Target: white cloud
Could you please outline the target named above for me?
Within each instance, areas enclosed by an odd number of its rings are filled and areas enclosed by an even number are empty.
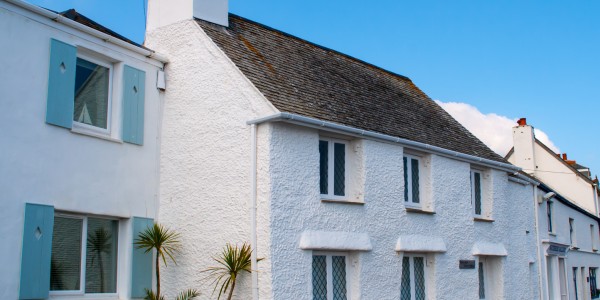
[[[475,107],[467,103],[453,102],[442,102],[436,99],[435,101],[466,128],[489,147],[497,153],[503,156],[512,148],[513,143],[511,127],[516,126],[517,118],[510,118],[492,113],[484,114]],[[546,133],[536,128],[535,133],[535,137],[556,153],[560,153],[559,148],[551,141]]]

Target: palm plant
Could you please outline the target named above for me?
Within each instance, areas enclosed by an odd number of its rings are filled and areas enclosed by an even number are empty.
[[[136,248],[145,250],[146,253],[156,250],[155,266],[156,270],[156,284],[157,282],[156,294],[151,290],[146,291],[147,294],[145,299],[150,300],[164,300],[164,296],[161,295],[160,276],[160,260],[162,260],[166,267],[167,263],[166,257],[169,257],[173,263],[177,264],[174,256],[180,249],[179,234],[166,228],[158,223],[154,223],[153,226],[148,227],[144,232],[141,232],[135,242]],[[182,292],[177,296],[176,300],[190,300],[200,295],[195,289],[189,289]]]
[[[102,253],[110,253],[112,246],[112,235],[108,231],[103,228],[98,228],[93,234],[89,233],[87,240],[87,246],[90,251],[92,255],[91,260],[91,264],[93,264],[95,259],[97,259],[99,267],[100,279],[100,291],[105,293],[105,289],[104,284],[105,284],[104,275],[104,265],[102,259]]]
[[[214,286],[213,293],[219,288],[218,299],[229,290],[227,299],[231,300],[232,298],[238,276],[243,272],[251,273],[251,257],[252,251],[250,246],[247,242],[240,247],[227,244],[219,256],[212,258],[219,265],[214,267],[210,267],[203,271],[209,273],[208,276],[213,278],[213,282]]]

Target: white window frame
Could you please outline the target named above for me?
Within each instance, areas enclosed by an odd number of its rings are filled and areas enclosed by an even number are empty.
[[[494,298],[490,296],[490,291],[494,289],[490,286],[490,279],[489,281],[490,275],[489,270],[490,268],[489,264],[486,258],[479,255],[477,265],[478,277],[479,275],[479,264],[482,264],[483,268],[483,277],[484,291],[485,295],[484,298],[479,298],[478,299],[482,300],[488,299],[492,299]],[[479,297],[479,284],[480,284],[478,279],[478,297]]]
[[[554,205],[553,201],[549,200],[546,203],[546,215],[548,231],[549,234],[555,235],[554,213]]]
[[[319,137],[319,141],[324,141],[328,142],[328,164],[327,168],[328,176],[328,190],[327,194],[320,194],[322,199],[339,200],[345,200],[349,199],[348,192],[349,191],[348,184],[349,183],[348,176],[349,172],[348,170],[349,166],[348,159],[349,151],[349,147],[350,143],[348,141],[344,140],[326,137]],[[334,181],[335,172],[334,168],[335,152],[335,144],[344,144],[345,155],[344,156],[344,196],[334,195]],[[320,171],[319,174],[320,177]]]
[[[119,292],[119,258],[117,258],[117,276],[115,284],[115,293],[85,293],[86,280],[85,276],[86,272],[87,246],[87,232],[88,218],[91,217],[97,219],[102,219],[115,221],[119,222],[117,227],[119,231],[118,238],[120,237],[120,219],[107,217],[90,215],[82,215],[58,212],[56,212],[54,217],[61,217],[65,218],[78,219],[82,220],[82,233],[80,271],[80,290],[50,290],[49,294],[51,298],[55,298],[58,296],[85,296],[97,297],[99,296],[108,298],[117,297]],[[120,253],[121,243],[117,240],[117,256]]]
[[[406,166],[403,165],[403,168],[406,168],[407,176],[407,186],[404,188],[407,189],[407,199],[403,199],[406,207],[422,209],[423,205],[423,182],[422,178],[423,174],[423,164],[422,157],[412,154],[404,153],[403,158],[405,157],[407,162]],[[413,194],[412,169],[412,159],[418,160],[419,178],[418,180],[419,184],[419,203],[413,203]]]
[[[411,295],[411,300],[417,299],[415,295],[416,291],[415,285],[414,258],[417,257],[423,258],[423,269],[424,283],[425,295],[427,299],[429,297],[428,280],[429,275],[428,266],[430,263],[429,255],[422,253],[403,253],[402,259],[407,256],[409,259],[409,270],[410,274],[409,275]],[[403,275],[402,273],[403,267],[402,265],[400,272],[400,278],[402,282]]]
[[[570,244],[572,248],[577,248],[577,240],[575,224],[575,219],[571,218],[569,218],[569,230]]]
[[[483,171],[482,171],[478,169],[471,169],[470,173],[471,191],[471,195],[472,213],[474,217],[481,218],[486,215],[485,214],[484,191],[483,185],[484,175]],[[478,173],[480,178],[479,190],[480,194],[480,206],[481,204],[480,210],[480,214],[476,214],[475,199],[475,173]]]
[[[73,120],[72,125],[74,130],[82,132],[87,132],[93,134],[98,134],[107,136],[111,135],[112,120],[113,96],[113,91],[114,65],[110,62],[89,54],[84,50],[77,48],[77,58],[80,58],[106,68],[108,69],[109,78],[108,79],[108,89],[107,93],[108,97],[107,102],[107,128],[105,129]]]
[[[352,277],[353,279],[352,272],[350,265],[350,257],[349,253],[345,252],[329,252],[313,251],[311,258],[311,266],[312,264],[312,260],[314,256],[325,256],[326,262],[326,270],[327,292],[327,300],[333,300],[333,271],[332,256],[341,256],[345,257],[346,286],[346,299],[352,299],[351,294],[351,289],[350,281]],[[311,289],[310,291],[311,299],[313,294],[312,291],[313,287],[312,276],[312,266],[311,269]]]

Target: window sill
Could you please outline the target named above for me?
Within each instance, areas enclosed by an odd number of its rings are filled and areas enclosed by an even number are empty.
[[[336,203],[343,204],[360,205],[364,205],[365,203],[366,202],[359,201],[355,201],[339,199],[332,199],[325,198],[321,199],[321,202],[328,203]]]
[[[84,299],[105,300],[115,300],[119,299],[119,295],[114,293],[110,294],[62,294],[58,293],[60,294],[50,294],[48,299],[53,300],[63,300]]]
[[[74,124],[70,132],[77,134],[88,136],[105,140],[110,141],[116,143],[122,144],[123,142],[122,140],[113,138],[108,135],[98,133],[82,128],[80,128],[75,125]]]
[[[491,223],[495,222],[495,220],[490,218],[478,217],[474,217],[473,220],[477,222],[484,222]]]
[[[432,215],[437,214],[433,211],[424,210],[420,208],[410,207],[405,207],[405,209],[407,212],[414,213],[423,214]]]

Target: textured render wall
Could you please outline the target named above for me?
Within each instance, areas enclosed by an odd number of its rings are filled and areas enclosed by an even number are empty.
[[[172,298],[175,292],[192,287],[202,290],[202,300],[211,298],[212,289],[201,270],[216,264],[210,257],[219,254],[227,242],[240,243],[250,240],[250,128],[245,121],[273,113],[273,109],[212,41],[204,33],[194,21],[184,21],[150,32],[146,38],[147,45],[167,56],[171,62],[166,67],[167,79],[163,126],[161,162],[160,208],[159,221],[181,233],[183,248],[178,258],[178,265],[171,265],[163,271],[163,284],[168,297]],[[236,288],[238,300],[250,298],[250,276],[243,275]],[[270,257],[263,249],[259,249],[259,257]],[[269,231],[261,218],[261,232]],[[266,165],[260,162],[261,172],[265,172]],[[266,142],[260,141],[263,149]]]
[[[398,299],[400,291],[401,254],[393,250],[399,235],[416,234],[443,237],[447,247],[447,253],[431,255],[436,263],[427,268],[435,280],[429,292],[430,299],[477,299],[477,270],[458,270],[459,259],[477,259],[470,253],[475,241],[503,242],[509,254],[503,259],[504,299],[531,299],[531,278],[529,261],[535,254],[532,240],[533,226],[530,208],[531,188],[508,182],[506,173],[491,170],[489,180],[494,196],[494,223],[474,222],[471,212],[469,176],[470,164],[434,155],[430,156],[430,169],[431,195],[436,215],[408,213],[404,210],[403,198],[402,147],[368,140],[358,143],[362,148],[364,164],[364,205],[321,203],[318,186],[319,178],[318,131],[285,124],[274,124],[271,137],[270,153],[271,199],[271,251],[274,299],[310,299],[312,252],[299,249],[300,234],[306,230],[367,232],[371,238],[373,251],[356,253],[358,281],[353,283],[357,292],[352,295],[352,299]]]
[[[0,40],[1,57],[0,88],[2,92],[0,99],[0,233],[3,241],[0,247],[1,281],[0,299],[18,299],[22,239],[25,202],[54,205],[56,210],[85,214],[92,214],[128,218],[132,216],[154,217],[155,213],[158,189],[159,117],[161,113],[161,95],[155,87],[155,76],[159,63],[95,38],[83,34],[50,20],[19,9],[0,0],[0,26],[3,36]],[[92,50],[142,70],[146,71],[145,133],[143,146],[115,142],[73,133],[67,129],[46,124],[45,120],[50,44],[50,37]],[[122,221],[119,230],[119,271],[118,275],[119,297],[126,299],[128,294],[130,242],[132,238],[129,221]],[[115,86],[116,92],[111,101],[118,101],[122,91]],[[118,105],[113,113],[116,122],[120,122]],[[120,131],[113,126],[113,137],[120,137]]]

